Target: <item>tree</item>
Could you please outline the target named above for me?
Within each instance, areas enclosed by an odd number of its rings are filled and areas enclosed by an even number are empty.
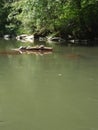
[[[7,32],[10,33],[18,34],[25,33],[31,34],[32,33],[38,34],[44,36],[48,35],[50,33],[54,33],[60,35],[65,38],[66,36],[66,39],[70,33],[74,38],[85,38],[92,34],[92,37],[94,37],[98,35],[96,28],[98,25],[98,10],[97,8],[98,4],[97,0],[50,0],[11,0],[7,2],[3,2],[5,1],[3,0],[2,1],[0,4],[0,14],[1,18],[0,21],[0,25],[1,29],[2,29],[0,33],[2,34]]]

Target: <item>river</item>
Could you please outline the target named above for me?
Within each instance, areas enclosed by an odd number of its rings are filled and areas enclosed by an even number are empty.
[[[53,47],[53,52],[48,54],[33,53],[31,54],[23,53],[25,54],[12,54],[7,52],[9,50],[18,46],[28,44],[26,43],[18,43],[17,41],[11,40],[10,41],[0,40],[0,52],[4,52],[0,54],[0,130],[98,130],[98,47],[79,47],[67,46],[56,44],[48,45]],[[5,50],[7,53],[4,53]]]

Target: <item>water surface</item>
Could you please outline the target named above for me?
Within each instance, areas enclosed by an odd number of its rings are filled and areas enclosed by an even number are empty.
[[[71,47],[56,45],[48,45],[54,47],[54,50],[52,54],[20,54],[16,55],[6,54],[0,54],[0,130],[98,130],[98,47]],[[0,40],[0,51],[8,50],[14,47],[18,47],[21,43],[20,44],[15,41],[4,41]]]

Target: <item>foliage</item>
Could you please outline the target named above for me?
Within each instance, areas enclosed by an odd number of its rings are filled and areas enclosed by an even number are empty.
[[[91,38],[97,37],[98,33],[97,29],[96,28],[98,25],[98,11],[97,6],[98,8],[98,4],[97,0],[50,0],[12,0],[4,2],[4,0],[2,0],[2,2],[0,4],[0,17],[1,15],[0,23],[0,27],[1,29],[0,34],[7,33],[12,33],[17,34],[26,33],[30,34],[33,33],[38,34],[43,36],[51,34],[51,33],[59,35],[67,39],[69,34],[73,36],[71,37],[78,38]]]

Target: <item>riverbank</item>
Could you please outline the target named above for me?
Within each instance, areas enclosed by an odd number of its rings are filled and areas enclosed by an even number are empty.
[[[21,42],[27,43],[26,42],[30,43],[34,43],[35,40],[36,42],[36,40],[41,42],[45,42],[53,44],[57,43],[58,44],[64,44],[68,45],[68,44],[72,45],[85,46],[98,46],[98,38],[94,38],[93,40],[89,39],[74,39],[68,38],[70,39],[65,39],[61,37],[53,35],[45,36],[44,37],[39,35],[39,36],[34,35],[30,34],[32,35],[25,34],[17,35],[18,36],[8,34],[1,37],[2,38],[6,40],[15,39]]]

